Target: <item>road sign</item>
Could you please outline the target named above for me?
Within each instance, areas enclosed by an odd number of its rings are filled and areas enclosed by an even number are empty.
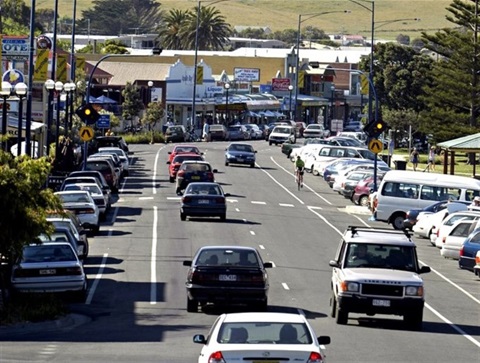
[[[85,126],[80,128],[79,133],[80,138],[85,142],[87,142],[93,139],[94,135],[94,131],[93,128]]]
[[[100,118],[98,119],[96,124],[97,126],[97,128],[106,128],[106,129],[110,128],[110,115],[108,114],[100,114]]]
[[[376,154],[381,153],[379,152],[383,151],[383,142],[377,139],[372,139],[371,141],[370,139],[368,146],[369,150]]]

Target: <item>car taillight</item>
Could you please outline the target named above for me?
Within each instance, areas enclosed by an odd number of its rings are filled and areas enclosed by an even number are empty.
[[[307,359],[307,363],[322,363],[323,361],[323,359],[320,353],[316,352],[311,352],[308,361]]]
[[[265,281],[265,279],[263,273],[259,273],[261,274],[256,274],[251,277],[251,281],[255,283],[257,283],[259,282],[263,284]]]
[[[478,253],[477,252],[475,259],[476,264],[480,264],[480,254]]]
[[[215,202],[218,204],[225,204],[225,198],[223,197],[217,197],[216,199],[215,197]]]
[[[464,254],[464,248],[463,245],[459,252],[459,256],[462,257]]]
[[[208,180],[213,182],[214,180],[214,176],[212,172],[208,172],[207,175]]]
[[[177,177],[183,177],[185,173],[182,169],[181,172],[180,170],[177,174]]]
[[[225,363],[225,361],[221,352],[220,351],[216,351],[211,354],[208,360],[208,363]]]
[[[187,196],[185,197],[183,197],[182,200],[183,203],[187,203],[191,202],[192,198]]]
[[[77,266],[78,267],[68,268],[65,271],[66,275],[82,275],[82,270],[81,268]]]

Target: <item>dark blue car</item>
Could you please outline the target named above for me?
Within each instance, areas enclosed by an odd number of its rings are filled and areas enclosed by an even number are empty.
[[[256,155],[256,151],[250,144],[244,143],[232,143],[226,148],[225,155],[225,166],[228,166],[230,164],[244,164],[248,165],[252,168],[255,167]]]
[[[462,247],[460,251],[459,266],[461,269],[465,269],[473,272],[476,262],[475,260],[477,252],[480,251],[480,228],[476,228],[467,238],[464,242]]]

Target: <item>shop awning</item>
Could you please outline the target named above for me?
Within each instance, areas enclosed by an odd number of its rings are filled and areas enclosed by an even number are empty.
[[[329,104],[329,100],[327,98],[323,98],[314,96],[308,95],[299,94],[297,97],[298,103],[305,107],[312,106],[324,106]]]

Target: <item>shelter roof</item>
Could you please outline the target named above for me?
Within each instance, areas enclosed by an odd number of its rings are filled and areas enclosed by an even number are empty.
[[[480,152],[480,133],[474,134],[455,139],[449,140],[438,144],[439,147],[450,151],[471,152]]]
[[[128,82],[132,83],[140,81],[164,81],[168,74],[172,64],[156,63],[142,63],[120,62],[115,62],[105,61],[100,64],[98,68],[112,75],[109,85],[124,85]]]

